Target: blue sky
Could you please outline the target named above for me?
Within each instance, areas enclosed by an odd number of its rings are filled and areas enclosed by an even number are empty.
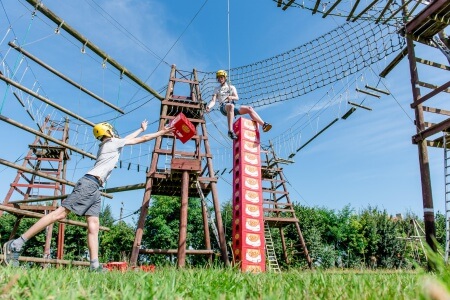
[[[357,95],[354,88],[378,80],[376,76],[393,58],[387,58],[349,81],[342,102],[319,118],[308,121],[300,135],[288,142],[281,142],[284,133],[309,110],[314,99],[324,97],[338,86],[328,86],[296,99],[258,108],[258,114],[274,125],[273,130],[261,136],[263,143],[274,142],[278,156],[285,158],[337,116],[342,116],[349,107],[346,100],[356,102],[363,100],[373,111],[359,109],[346,120],[339,121],[295,155],[295,163],[283,166],[292,200],[304,205],[325,207],[338,210],[349,204],[357,210],[370,206],[385,209],[391,214],[412,212],[422,217],[422,201],[417,147],[411,143],[411,136],[415,134],[413,111],[410,107],[412,97],[408,65],[406,58],[382,82],[383,88],[392,93],[379,99]],[[229,1],[222,0],[206,1],[57,1],[44,1],[44,5],[131,72],[164,95],[171,63],[184,70],[213,71],[244,66],[276,55],[304,44],[330,31],[344,22],[345,18],[313,16],[309,10],[291,9],[283,11],[271,0]],[[102,67],[102,60],[90,51],[81,54],[82,45],[63,31],[55,35],[56,25],[40,13],[31,19],[32,8],[25,0],[1,1],[0,14],[0,59],[17,72],[16,76],[26,87],[39,86],[39,93],[95,123],[116,118],[117,113],[89,97],[29,60],[22,61],[18,54],[6,44],[14,39],[28,51],[56,69],[118,106],[123,107],[127,114],[114,120],[114,124],[122,135],[137,129],[144,118],[150,121],[148,132],[156,131],[160,105],[158,100],[149,100],[149,95],[126,78],[121,80],[119,72],[106,62],[106,68]],[[2,121],[0,125],[0,137],[3,141],[0,158],[20,164],[34,137]],[[217,142],[212,141],[215,168],[220,170],[231,167],[231,141],[226,138],[226,120],[213,111],[207,123],[209,134],[217,138]],[[435,211],[444,211],[444,179],[443,150],[429,148],[430,165]],[[3,82],[0,82],[1,114],[31,127],[36,125]],[[143,191],[116,193],[113,200],[105,199],[105,203],[110,204],[117,218],[122,206],[126,216],[140,207]],[[70,140],[80,148],[95,154],[97,146],[87,126],[74,121]],[[112,187],[144,182],[144,171],[115,169],[107,187]],[[123,153],[122,160],[143,166],[149,165],[152,143],[131,147]],[[74,154],[69,164],[67,179],[75,182],[93,163]],[[56,119],[64,118],[63,114],[30,98],[28,107],[41,119],[49,113]],[[17,171],[0,165],[0,194],[5,195]],[[220,199],[224,201],[231,198],[230,176],[227,171],[219,182]],[[444,57],[436,52],[436,61],[445,63]],[[426,53],[429,49],[418,46],[418,52]]]

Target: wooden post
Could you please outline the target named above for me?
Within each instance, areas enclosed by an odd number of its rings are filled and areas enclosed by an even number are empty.
[[[189,171],[183,171],[182,174],[181,200],[180,216],[179,237],[178,247],[177,264],[177,268],[182,268],[185,266],[186,256],[186,249],[187,227],[188,205],[188,199],[189,177]]]

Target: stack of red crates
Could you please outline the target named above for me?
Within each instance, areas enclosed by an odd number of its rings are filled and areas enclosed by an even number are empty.
[[[240,118],[234,123],[233,128],[238,138],[234,141],[233,150],[234,161],[233,174],[233,202],[232,243],[234,259],[234,263],[240,265],[242,271],[247,272],[265,272],[265,247],[262,199],[261,172],[260,149],[260,142],[258,126],[256,122],[244,118]]]

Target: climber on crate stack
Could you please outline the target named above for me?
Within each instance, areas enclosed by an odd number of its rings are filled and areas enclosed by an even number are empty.
[[[227,72],[224,70],[220,70],[216,72],[216,78],[219,83],[219,85],[214,89],[211,101],[210,101],[206,107],[206,112],[209,112],[215,104],[217,98],[218,99],[220,108],[220,112],[225,116],[227,116],[228,126],[228,136],[233,140],[237,138],[237,137],[233,130],[232,125],[233,120],[235,115],[241,115],[248,114],[252,120],[257,122],[258,124],[262,126],[264,132],[269,131],[272,127],[272,125],[268,123],[263,121],[253,108],[249,106],[234,104],[239,99],[238,94],[236,88],[227,81]]]

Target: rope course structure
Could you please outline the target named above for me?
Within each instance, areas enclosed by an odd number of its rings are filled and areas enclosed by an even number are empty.
[[[410,0],[405,1],[397,0],[387,0],[359,1],[337,0],[331,1],[309,0],[304,0],[300,1],[290,0],[285,1],[281,0],[271,0],[277,3],[277,6],[285,10],[292,8],[304,9],[312,12],[312,14],[321,14],[323,18],[330,16],[346,18],[346,21],[366,20],[384,24],[391,24],[395,25],[403,22],[404,19],[414,18],[416,12],[420,11],[424,6],[430,4],[432,1]],[[409,11],[405,18],[402,14],[404,7]]]
[[[42,21],[41,36],[29,36],[27,32],[16,35],[12,21],[4,35],[0,31],[0,57],[3,77],[10,81],[1,101],[0,116],[7,93],[12,93],[23,108],[23,115],[30,117],[38,127],[46,116],[50,115],[52,120],[61,122],[71,113],[70,133],[71,145],[81,149],[82,153],[73,152],[74,169],[85,171],[91,165],[89,161],[84,168],[80,162],[89,156],[82,152],[91,153],[97,142],[91,137],[91,126],[94,121],[108,121],[119,127],[122,120],[163,94],[165,87],[153,90],[117,62],[72,28],[69,23],[59,18],[33,0],[27,0],[32,6],[28,7],[30,13],[22,18],[21,22],[29,22],[30,28]],[[397,33],[404,22],[396,12],[402,6],[396,1],[374,1],[367,14],[344,24],[313,40],[281,54],[243,66],[229,69],[229,74],[233,84],[237,86],[241,104],[262,107],[285,101],[297,101],[303,105],[309,100],[302,97],[318,91],[323,92],[316,102],[302,112],[289,129],[271,140],[279,156],[291,158],[325,129],[340,119],[345,119],[357,108],[371,110],[366,104],[373,95],[362,95],[363,89],[350,93],[361,81],[365,87],[368,76],[378,77],[371,68],[405,46],[404,38]],[[76,52],[73,56],[81,61],[80,68],[72,72],[73,76],[65,75],[66,81],[77,88],[77,95],[68,101],[54,98],[42,85],[36,70],[45,69],[61,77],[63,70],[50,71],[50,63],[39,63],[33,57],[38,55],[32,45],[48,47],[50,39],[62,39]],[[213,124],[218,134],[211,134],[210,138],[217,142],[218,148],[213,149],[216,172],[226,183],[225,175],[229,174],[229,163],[233,157],[229,140],[224,133],[224,120],[216,109],[207,117],[207,121]],[[362,12],[351,12],[351,1],[340,1],[321,3],[317,1],[303,1],[301,5],[295,1],[276,1],[279,7],[311,9],[315,13],[321,13],[325,16],[356,16]],[[125,150],[121,157],[120,168],[142,172],[146,171],[150,158],[150,145],[140,145]],[[216,83],[215,71],[198,71],[203,100],[209,100]],[[87,77],[87,62],[101,70],[95,79],[102,78],[95,83],[102,86],[94,92],[84,91],[80,84],[95,80]],[[83,99],[83,93],[97,99],[96,104],[86,108]],[[32,94],[12,85],[11,80],[29,88]],[[164,60],[143,44],[139,42],[158,59]],[[326,110],[337,110],[324,117]],[[127,99],[121,95],[134,95]],[[151,118],[149,124],[156,122]],[[350,8],[344,11],[344,5]],[[65,32],[75,36],[70,37]],[[409,1],[412,5],[417,3]]]
[[[403,48],[405,44],[404,40],[396,33],[396,27],[359,21],[352,23],[345,23],[337,28],[310,42],[270,58],[244,66],[230,69],[230,76],[234,85],[239,87],[240,104],[250,105],[257,107],[263,106],[299,97],[320,88],[324,87],[362,70]],[[201,88],[203,99],[209,99],[212,95],[213,88],[216,84],[215,72],[199,72],[201,81]]]

